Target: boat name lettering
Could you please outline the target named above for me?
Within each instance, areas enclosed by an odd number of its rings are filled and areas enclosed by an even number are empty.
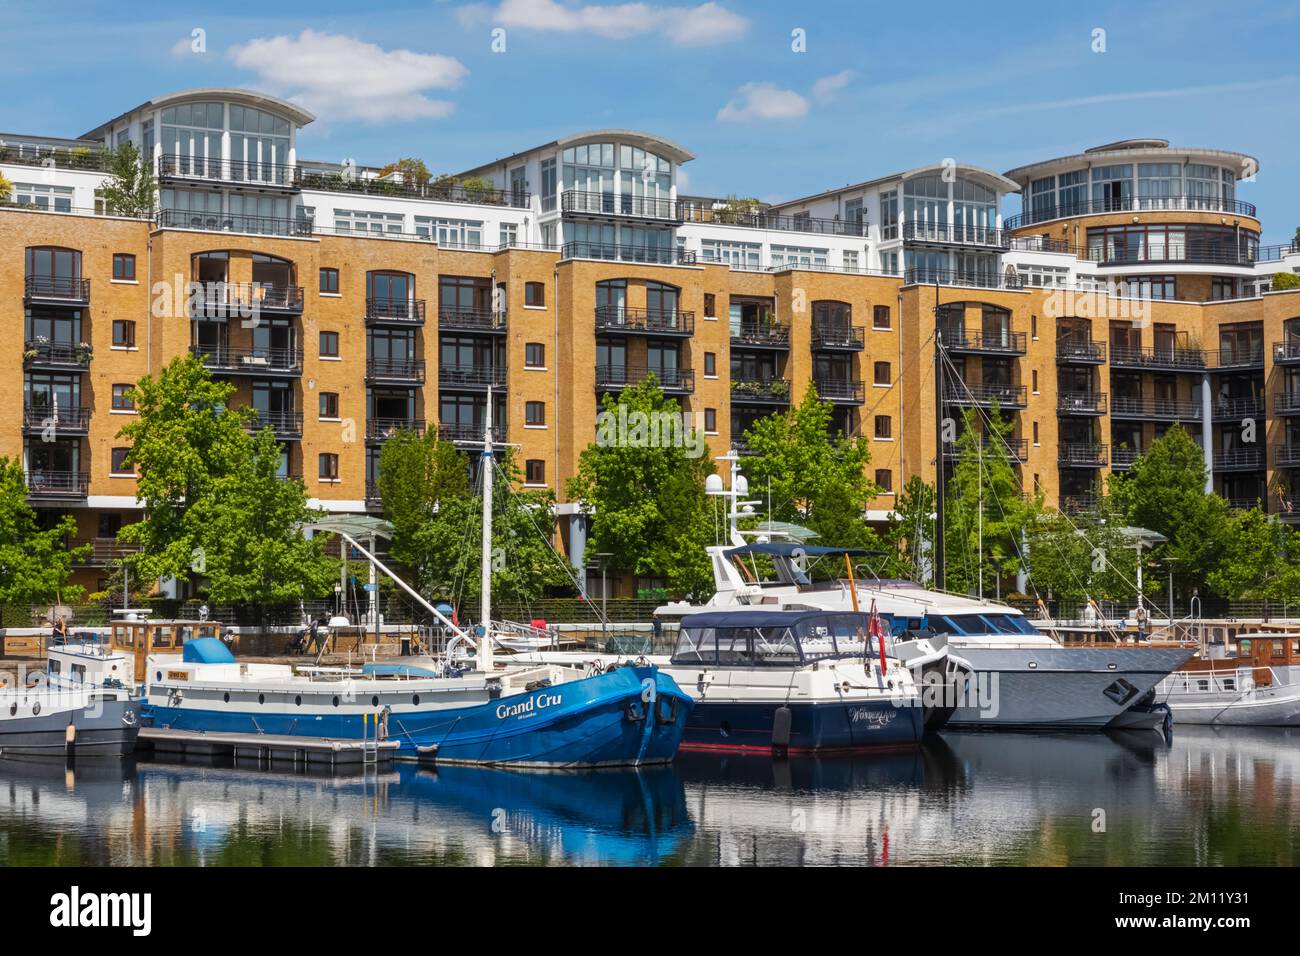
[[[496,709],[496,714],[499,719],[504,719],[508,717],[520,717],[529,715],[536,711],[561,704],[563,695],[553,695],[543,694],[515,704],[501,704]]]
[[[167,671],[167,680],[187,681],[189,676],[187,672],[183,671]]]
[[[851,723],[863,723],[881,726],[889,725],[893,720],[898,712],[892,710],[882,711],[863,708],[854,708],[851,712]]]

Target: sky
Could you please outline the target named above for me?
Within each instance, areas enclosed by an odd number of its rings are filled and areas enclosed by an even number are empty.
[[[408,155],[423,158],[433,172],[455,172],[578,131],[611,127],[646,131],[680,144],[698,157],[683,167],[683,193],[783,200],[950,159],[999,171],[1126,138],[1164,138],[1174,144],[1241,151],[1259,159],[1256,181],[1240,184],[1237,197],[1258,205],[1266,244],[1289,241],[1300,222],[1300,131],[1300,55],[1295,51],[1300,1],[1238,5],[1184,0],[1169,3],[915,2],[614,0],[483,0],[248,2],[82,4],[6,0],[6,29],[0,32],[0,75],[9,94],[0,101],[0,131],[75,137],[155,95],[193,87],[230,86],[261,90],[299,103],[319,116],[300,136],[299,157],[380,165]]]

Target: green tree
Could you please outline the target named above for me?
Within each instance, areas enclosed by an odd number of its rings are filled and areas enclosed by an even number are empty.
[[[68,549],[64,541],[76,533],[76,520],[70,515],[65,515],[51,528],[41,530],[36,513],[27,502],[27,482],[20,462],[0,456],[0,605],[45,603],[57,600],[73,600],[81,595],[83,588],[68,584],[73,560],[85,556],[90,546]]]
[[[1028,569],[1032,595],[1045,600],[1054,599],[1066,605],[1082,606],[1086,600],[1132,602],[1136,600],[1136,577],[1138,553],[1129,537],[1124,534],[1125,520],[1108,496],[1101,496],[1095,511],[1085,520],[1054,512],[1037,514],[1026,530]],[[1160,581],[1152,574],[1145,579],[1144,592],[1149,598],[1158,595]],[[1152,552],[1145,550],[1142,559],[1150,564]]]
[[[0,173],[0,203],[8,203],[12,201],[13,197],[13,183]]]
[[[671,591],[700,597],[712,594],[713,578],[705,548],[713,539],[713,513],[703,487],[713,469],[700,431],[686,432],[678,403],[665,397],[656,379],[650,375],[644,382],[623,391],[617,400],[607,394],[598,424],[598,439],[580,454],[578,473],[568,483],[568,498],[583,502],[593,515],[587,544],[590,553],[612,553],[609,567],[612,572],[662,578]],[[619,421],[628,423],[625,435],[619,428]]]
[[[190,508],[212,494],[219,479],[238,470],[251,455],[251,441],[245,426],[254,419],[251,409],[230,409],[227,404],[235,389],[231,383],[214,381],[197,358],[182,355],[163,368],[158,377],[144,376],[131,391],[138,415],[118,433],[132,443],[126,464],[137,472],[137,496],[144,506],[145,519],[122,529],[119,538],[141,549],[127,559],[132,572],[139,580],[154,581],[169,575],[188,582],[196,549],[201,545],[201,527],[188,519]]]
[[[1182,427],[1175,426],[1151,444],[1150,450],[1137,458],[1127,475],[1115,474],[1110,478],[1110,489],[1118,510],[1131,525],[1158,532],[1169,540],[1160,550],[1174,567],[1177,579],[1191,587],[1203,588],[1221,559],[1223,546],[1231,525],[1227,503],[1221,496],[1205,491],[1207,473],[1201,448]]]
[[[1240,599],[1282,601],[1293,603],[1300,599],[1300,540],[1291,528],[1256,508],[1229,514],[1227,535],[1221,543],[1223,550],[1221,559],[1207,577],[1209,587],[1219,595]]]
[[[849,438],[838,432],[832,435],[832,404],[822,401],[811,383],[802,401],[783,414],[770,415],[756,421],[746,434],[746,441],[754,456],[744,463],[753,496],[771,499],[770,520],[797,523],[815,532],[821,542],[833,546],[880,548],[880,538],[865,522],[865,510],[880,490],[866,475],[870,457],[865,437]]]
[[[418,158],[409,157],[400,159],[383,167],[379,172],[379,176],[383,177],[396,172],[401,174],[403,182],[410,185],[421,186],[426,185],[432,179],[432,175],[424,161]]]
[[[324,515],[308,507],[303,483],[277,476],[282,451],[270,427],[247,439],[249,447],[233,461],[232,467],[213,479],[209,492],[196,500],[185,518],[202,550],[201,571],[210,601],[265,606],[323,597],[329,593],[337,576],[337,562],[323,554],[327,535],[304,536],[303,527]]]
[[[1300,275],[1288,272],[1273,273],[1270,287],[1272,291],[1279,291],[1291,289],[1300,288]]]
[[[430,552],[423,538],[428,524],[446,522],[448,510],[457,502],[471,497],[466,456],[450,442],[440,440],[436,428],[421,434],[403,429],[386,440],[380,454],[378,485],[385,516],[394,529],[390,552],[393,559],[410,573],[415,587],[425,593],[446,588],[449,580],[441,552]]]
[[[155,207],[156,184],[149,158],[142,156],[134,144],[127,142],[108,153],[106,168],[110,176],[101,188],[101,193],[109,212],[125,216],[144,216],[152,213]]]
[[[935,488],[917,475],[913,475],[898,494],[886,536],[888,544],[887,557],[881,572],[883,576],[904,577],[918,583],[928,580],[932,567],[931,545],[935,532]]]

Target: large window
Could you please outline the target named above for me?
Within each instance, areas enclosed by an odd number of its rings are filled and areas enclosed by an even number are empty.
[[[230,126],[231,174],[233,179],[253,182],[286,183],[285,167],[288,162],[290,128],[287,120],[264,111],[233,104],[230,107]]]
[[[183,104],[166,108],[162,112],[161,142],[163,155],[176,157],[177,171],[188,175],[221,178],[221,144],[224,121],[224,108],[221,102]]]
[[[1178,225],[1156,224],[1135,224],[1088,228],[1088,258],[1100,262],[1179,261],[1237,263],[1246,264],[1254,261],[1258,253],[1259,233],[1226,226],[1196,224]]]
[[[756,271],[761,268],[761,244],[735,241],[704,239],[701,243],[701,256],[706,261],[724,263],[734,269]]]
[[[449,248],[481,248],[483,222],[465,220],[415,216],[415,233],[424,238],[433,239],[439,246]]]

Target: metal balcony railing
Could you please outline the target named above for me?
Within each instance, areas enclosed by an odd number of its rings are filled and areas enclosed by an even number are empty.
[[[862,351],[865,347],[865,327],[836,323],[822,323],[813,325],[811,336],[811,346],[812,350],[831,351]]]
[[[156,224],[161,228],[172,228],[260,235],[271,235],[291,237],[309,237],[313,230],[313,220],[308,218],[281,218],[240,215],[230,216],[176,209],[161,209],[156,216]]]
[[[946,245],[980,246],[989,248],[1006,249],[1010,247],[1009,237],[1003,230],[991,227],[915,221],[905,221],[902,225],[902,237],[905,241]]]
[[[438,383],[441,388],[454,388],[459,387],[481,389],[491,386],[495,388],[505,388],[507,383],[507,368],[503,366],[442,364],[438,370]]]
[[[92,410],[86,407],[44,404],[33,405],[24,403],[23,424],[24,431],[42,433],[48,429],[53,434],[85,434],[88,430]]]
[[[1273,401],[1273,411],[1275,415],[1295,415],[1300,414],[1300,390],[1284,390],[1274,394]]]
[[[24,343],[24,364],[30,368],[50,368],[62,370],[84,370],[89,368],[92,356],[92,349],[86,344],[75,345],[35,341]]]
[[[270,427],[278,438],[301,438],[303,430],[303,413],[294,411],[278,411],[255,409],[256,417],[250,426],[252,430],[257,431]]]
[[[481,423],[443,423],[438,426],[439,438],[444,441],[468,444],[482,444],[486,427]],[[494,443],[504,443],[506,439],[506,426],[500,423],[493,423],[492,434]]]
[[[32,469],[27,472],[26,480],[29,497],[48,498],[83,498],[88,494],[89,473],[67,471]]]
[[[990,405],[996,402],[1001,408],[1016,408],[1025,406],[1027,391],[1025,386],[1005,384],[969,384],[948,382],[945,386],[944,397],[946,402],[961,405]]]
[[[980,442],[980,448],[985,455],[1005,456],[1014,463],[1023,463],[1027,460],[1029,444],[1028,439],[1020,438],[1007,438],[1005,441],[984,436]],[[958,461],[965,457],[965,452],[958,442],[953,442],[945,447],[944,457],[949,460]]]
[[[301,374],[303,367],[302,350],[295,348],[233,348],[222,346],[200,346],[191,346],[191,354],[200,359],[204,365],[215,372],[230,374],[264,375],[271,374]]]
[[[182,154],[164,154],[158,158],[158,175],[160,179],[193,179],[265,186],[280,186],[295,189],[295,166],[265,162],[249,162],[233,159],[223,162],[220,158],[187,156]]]
[[[1221,397],[1214,399],[1211,408],[1213,421],[1238,421],[1245,418],[1253,418],[1262,417],[1265,413],[1265,403],[1262,395],[1257,397],[1249,397],[1233,398]]]
[[[730,340],[733,347],[752,347],[788,349],[790,342],[790,328],[773,322],[767,323],[743,322],[738,326],[733,326],[730,331]]]
[[[790,381],[783,379],[769,379],[755,380],[733,379],[731,383],[731,395],[733,403],[776,404],[788,404],[791,391]]]
[[[596,389],[616,389],[638,384],[653,376],[665,392],[679,392],[688,393],[694,391],[694,371],[689,369],[663,368],[652,368],[644,366],[614,365],[599,365],[596,370]]]
[[[1010,230],[1063,218],[1070,218],[1098,214],[1135,211],[1175,211],[1224,212],[1257,218],[1254,204],[1228,199],[1184,196],[1180,197],[1131,197],[1124,199],[1085,200],[1078,202],[1054,205],[1017,214],[1004,220],[1004,228]]]
[[[472,309],[445,307],[439,307],[439,327],[442,329],[486,333],[505,333],[507,326],[507,318],[505,313],[487,309]]]
[[[1265,451],[1262,446],[1254,448],[1240,448],[1224,450],[1214,450],[1213,457],[1215,470],[1256,470],[1265,468]]]
[[[1201,402],[1180,400],[1158,399],[1152,400],[1122,396],[1112,396],[1110,413],[1112,418],[1137,419],[1152,419],[1170,421],[1188,421],[1201,419],[1202,414]]]
[[[366,369],[367,379],[410,384],[423,384],[425,380],[425,360],[407,359],[368,359]]]
[[[1200,349],[1181,347],[1147,347],[1118,345],[1112,344],[1110,348],[1110,363],[1112,367],[1164,370],[1171,371],[1203,371],[1207,367],[1205,355]]]
[[[1058,463],[1061,467],[1092,468],[1104,467],[1109,463],[1108,448],[1105,444],[1083,443],[1062,443],[1058,448]]]
[[[1106,363],[1107,349],[1105,342],[1087,341],[1081,341],[1073,339],[1059,339],[1057,345],[1056,355],[1058,364],[1102,364]]]
[[[865,384],[860,380],[835,378],[829,377],[815,377],[814,382],[818,395],[822,400],[834,403],[855,404],[863,404],[865,400]]]
[[[111,537],[98,537],[90,539],[75,539],[68,542],[69,549],[78,549],[89,546],[91,550],[84,556],[74,560],[72,565],[83,567],[105,567],[120,561],[130,555],[139,551],[139,545],[125,543]]]
[[[948,351],[956,353],[989,353],[1011,355],[1022,355],[1026,353],[1027,336],[1024,332],[1002,331],[970,331],[953,327],[943,327],[941,331],[944,348]]]
[[[53,275],[26,275],[24,285],[24,296],[30,301],[54,302],[63,304],[88,305],[90,297],[90,280],[85,278]]]
[[[424,299],[399,299],[383,297],[381,298],[366,298],[365,317],[367,324],[384,324],[421,325],[425,322],[426,304]]]
[[[561,259],[589,259],[671,265],[690,265],[695,263],[696,259],[695,253],[671,247],[579,241],[564,243],[561,252]]]
[[[408,183],[376,178],[352,178],[340,173],[300,168],[295,171],[294,184],[302,189],[325,192],[348,193],[369,196],[415,198],[446,202],[526,208],[530,206],[530,194],[524,190],[501,189],[475,182],[466,185],[457,181],[440,179],[424,183]]]
[[[305,294],[301,286],[281,285],[270,283],[255,283],[199,282],[195,281],[190,293],[190,300],[196,304],[205,316],[250,315],[262,310],[277,312],[302,313]]]
[[[1088,416],[1105,415],[1107,408],[1107,397],[1105,393],[1088,391],[1082,392],[1067,392],[1058,393],[1057,409],[1058,415],[1084,415]]]
[[[683,219],[680,204],[675,200],[609,192],[566,190],[561,197],[561,212],[611,216],[618,216],[668,221],[680,223]]]
[[[681,336],[688,336],[694,333],[694,311],[641,309],[618,306],[600,306],[595,309],[596,332],[632,332]]]
[[[402,431],[409,431],[421,436],[424,432],[426,423],[424,419],[410,418],[379,417],[367,419],[366,428],[366,439],[373,441],[384,441]]]

